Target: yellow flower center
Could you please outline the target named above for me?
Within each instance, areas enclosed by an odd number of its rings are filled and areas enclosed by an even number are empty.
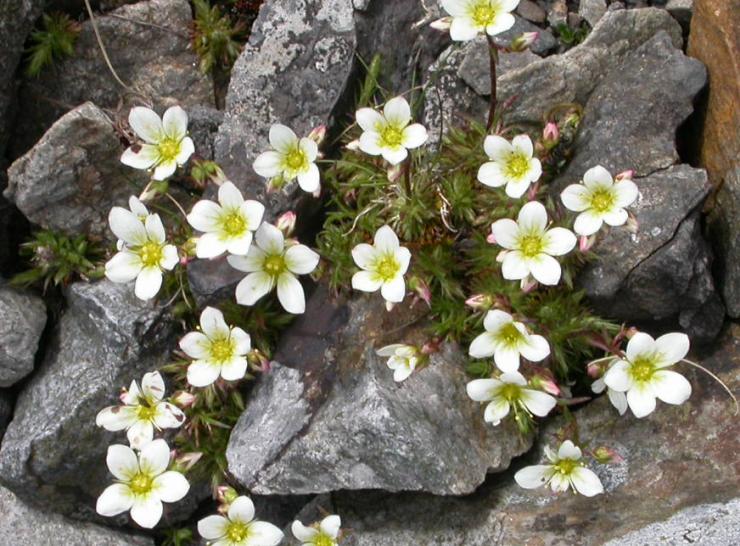
[[[470,15],[476,25],[480,27],[486,27],[494,22],[496,15],[496,9],[490,4],[489,0],[482,0],[472,7]]]
[[[228,338],[224,338],[222,339],[214,340],[211,344],[210,352],[212,360],[221,363],[230,360],[233,356],[235,351],[234,342]]]
[[[520,399],[521,390],[521,386],[514,384],[506,384],[498,390],[498,395],[502,397],[511,403],[515,402]]]
[[[158,267],[163,257],[162,245],[156,242],[150,241],[141,246],[139,250],[139,256],[144,267]]]
[[[279,276],[286,268],[285,261],[282,255],[272,255],[266,257],[263,263],[263,270],[272,276]]]
[[[139,472],[131,479],[128,485],[131,491],[136,495],[146,495],[152,490],[153,486],[153,478],[148,474],[142,473],[144,472]]]
[[[333,539],[324,533],[321,533],[314,538],[314,546],[334,546],[335,543]]]
[[[239,544],[245,540],[250,534],[249,525],[242,522],[233,521],[229,523],[226,532],[226,538],[233,543]]]
[[[529,234],[519,237],[518,243],[519,251],[527,258],[534,258],[543,252],[544,244],[541,234]]]
[[[160,161],[165,163],[176,159],[180,151],[180,141],[168,137],[166,137],[156,145],[160,156]]]
[[[140,405],[137,411],[137,415],[140,420],[148,421],[152,421],[156,413],[156,407],[147,405]]]
[[[242,236],[248,228],[247,222],[241,213],[239,209],[233,209],[223,216],[221,220],[222,228],[223,233],[230,238]]]
[[[601,188],[594,191],[590,197],[590,207],[599,213],[603,214],[611,211],[615,204],[616,198],[613,192],[606,188]]]
[[[629,368],[629,373],[635,382],[646,382],[650,380],[657,370],[654,359],[649,357],[637,357],[631,364]]]
[[[522,333],[518,330],[514,324],[510,322],[502,327],[497,333],[496,337],[499,342],[509,347],[516,347],[522,339]]]
[[[400,147],[403,141],[403,129],[389,124],[380,131],[380,146],[384,148],[389,148],[394,149]]]
[[[389,282],[395,278],[400,269],[400,265],[394,256],[390,254],[386,255],[376,262],[375,269],[377,276],[384,282]]]
[[[290,170],[297,171],[301,170],[304,168],[307,161],[306,154],[299,147],[295,147],[285,156],[284,160],[285,164]]]
[[[522,178],[528,171],[530,166],[530,159],[526,156],[520,153],[515,152],[510,154],[506,161],[504,169],[504,173],[507,178],[518,180]]]
[[[577,460],[571,459],[563,459],[559,461],[554,465],[557,472],[565,476],[569,476],[573,471],[576,467],[580,466]]]

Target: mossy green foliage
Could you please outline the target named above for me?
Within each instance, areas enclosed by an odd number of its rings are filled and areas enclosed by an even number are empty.
[[[26,70],[27,75],[33,77],[38,76],[42,70],[56,61],[74,55],[74,46],[80,30],[80,25],[65,14],[61,13],[43,14],[40,29],[35,30],[30,37],[31,44],[28,51],[28,58]]]
[[[212,4],[207,0],[193,0],[194,12],[194,19],[192,37],[193,48],[200,58],[200,69],[205,73],[210,72],[215,68],[228,70],[236,60],[246,39],[247,27],[244,21],[237,17],[233,17],[223,11],[218,4]]]
[[[583,21],[580,25],[573,27],[570,26],[566,23],[559,23],[554,29],[557,36],[563,45],[568,49],[582,43],[588,35],[590,31],[590,27],[587,22]]]

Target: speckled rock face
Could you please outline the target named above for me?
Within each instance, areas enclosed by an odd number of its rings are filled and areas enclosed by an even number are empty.
[[[39,297],[0,285],[0,387],[8,387],[19,381],[33,370],[34,362],[40,338],[46,323],[46,308],[43,302]]]
[[[464,355],[452,345],[432,357],[431,365],[400,384],[393,383],[392,372],[374,350],[391,343],[419,343],[423,331],[419,327],[408,329],[398,328],[414,316],[411,310],[387,313],[379,297],[360,298],[348,304],[333,304],[324,289],[319,289],[309,301],[307,312],[283,337],[275,359],[282,364],[263,377],[231,436],[227,454],[230,473],[244,486],[259,494],[298,494],[346,489],[420,490],[441,494],[468,494],[484,481],[487,472],[505,470],[511,459],[527,450],[532,440],[520,437],[511,423],[494,428],[484,423],[480,406],[469,400],[465,392]]]
[[[0,482],[24,499],[58,512],[86,518],[92,516],[96,499],[110,479],[105,464],[106,446],[124,440],[120,434],[111,433],[95,426],[95,416],[100,409],[116,403],[119,389],[166,362],[169,348],[173,346],[172,327],[163,308],[136,300],[131,286],[102,281],[94,284],[74,283],[67,291],[68,308],[53,332],[47,352],[47,357],[18,397],[13,419],[6,432],[0,451]]]
[[[9,184],[4,195],[18,207],[28,219],[40,226],[73,235],[84,234],[94,238],[113,237],[108,228],[107,217],[112,206],[125,205],[130,195],[145,186],[149,178],[146,173],[123,165],[120,160],[123,149],[110,118],[93,103],[87,102],[61,117],[31,150],[12,164],[8,172]]]
[[[142,98],[122,88],[115,80],[104,63],[90,21],[84,22],[75,49],[75,55],[55,64],[36,78],[25,83],[20,91],[19,114],[11,150],[16,156],[26,152],[57,119],[70,109],[90,100],[100,107],[114,110],[123,105],[121,116],[125,119],[129,106],[141,105],[145,99],[151,101],[160,114],[168,106],[178,103],[186,108],[197,105],[215,105],[213,86],[210,77],[199,71],[197,57],[189,47],[189,27],[192,22],[191,6],[187,0],[151,0],[124,6],[96,19],[112,64],[120,77],[127,85],[142,94]]]

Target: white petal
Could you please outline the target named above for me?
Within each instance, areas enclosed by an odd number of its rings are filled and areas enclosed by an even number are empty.
[[[502,265],[502,274],[505,279],[510,280],[516,280],[525,278],[526,276],[530,274],[530,265],[523,259],[522,254],[518,251],[510,251],[505,255]]]
[[[588,190],[582,184],[573,184],[566,187],[561,194],[561,199],[565,207],[569,210],[576,212],[581,212],[589,208],[589,204],[586,198],[588,194]]]
[[[318,266],[320,255],[304,245],[294,245],[287,249],[284,257],[287,268],[292,272],[296,274],[309,274]]]
[[[561,276],[561,267],[558,261],[554,258],[545,254],[539,254],[536,258],[529,261],[529,268],[532,275],[537,281],[545,285],[552,286],[557,285]]]
[[[608,212],[603,215],[603,219],[608,225],[613,226],[619,226],[623,225],[627,222],[628,218],[627,212],[623,209],[618,209]]]
[[[496,388],[501,386],[501,381],[488,378],[490,379],[478,379],[468,382],[466,386],[466,392],[471,399],[478,402],[492,401]]]
[[[523,135],[518,135],[513,138],[511,143],[511,147],[517,152],[528,157],[532,157],[534,148],[531,140],[529,136],[522,134]]]
[[[381,287],[381,293],[384,299],[389,302],[396,303],[403,301],[406,291],[405,282],[403,277],[399,275],[389,282],[383,283]]]
[[[235,343],[235,354],[240,355],[244,355],[248,353],[251,349],[251,337],[245,331],[238,327],[236,327],[231,330],[231,338]]]
[[[401,382],[405,380],[413,373],[414,369],[413,367],[406,365],[398,367],[394,370],[393,378],[395,382]]]
[[[246,231],[240,236],[226,240],[225,243],[227,252],[231,255],[239,256],[243,256],[247,255],[250,249],[253,238],[252,232]]]
[[[398,264],[399,268],[399,274],[403,275],[407,272],[409,265],[411,257],[410,251],[405,247],[400,247],[394,252],[394,256]]]
[[[111,473],[118,479],[122,481],[127,481],[139,471],[139,466],[137,457],[133,450],[125,445],[115,444],[108,447],[106,459],[106,463]]]
[[[389,123],[398,128],[402,128],[407,126],[411,120],[411,112],[410,107],[406,99],[402,97],[396,97],[391,99],[385,104],[383,113],[385,118]]]
[[[505,192],[509,197],[516,199],[520,198],[528,189],[530,185],[529,179],[525,176],[518,181],[514,180],[510,180],[506,185]]]
[[[497,344],[496,343],[493,335],[489,332],[485,332],[475,338],[471,343],[469,350],[469,355],[475,358],[485,358],[493,355],[496,349]]]
[[[617,197],[616,202],[616,206],[621,207],[626,207],[634,203],[639,194],[638,186],[631,180],[625,180],[627,179],[614,183],[614,190]]]
[[[690,397],[692,390],[691,384],[680,374],[672,371],[664,370],[660,370],[654,373],[652,390],[662,401],[670,404],[679,405],[685,402]]]
[[[578,215],[574,223],[574,230],[578,235],[585,236],[589,236],[597,232],[602,227],[603,223],[602,217],[591,210],[586,210]]]
[[[179,141],[187,136],[188,116],[184,109],[179,106],[174,106],[167,109],[164,114],[162,120],[162,125],[166,134],[171,138]]]
[[[407,347],[406,345],[402,344],[390,344],[379,349],[375,351],[377,355],[383,357],[390,357],[395,355],[398,350]]]
[[[282,171],[281,167],[282,161],[282,157],[280,153],[275,151],[268,151],[258,155],[253,164],[254,171],[259,175],[266,178],[272,178],[280,175]]]
[[[498,245],[509,250],[515,248],[519,233],[520,230],[518,225],[514,220],[508,219],[500,219],[493,223],[491,227],[492,233]]]
[[[166,238],[166,233],[160,217],[158,214],[149,214],[145,220],[145,228],[148,236],[148,240],[163,244]]]
[[[222,365],[220,373],[222,378],[228,381],[237,381],[244,378],[248,366],[246,357],[242,356],[237,356]]]
[[[680,333],[669,333],[658,337],[655,341],[655,346],[661,355],[660,362],[662,367],[668,366],[678,362],[686,357],[690,348],[690,341],[687,335]]]
[[[162,256],[159,263],[160,268],[167,270],[171,270],[178,264],[180,260],[178,252],[177,247],[173,245],[164,245],[162,248]]]
[[[468,41],[474,39],[478,34],[478,29],[475,25],[473,20],[466,16],[458,16],[453,18],[450,29],[450,36],[453,41]]]
[[[129,282],[135,279],[141,271],[142,264],[139,256],[127,250],[123,250],[115,255],[105,265],[105,274],[108,279],[114,282],[119,283]]]
[[[129,441],[131,447],[138,450],[152,441],[154,433],[153,424],[149,421],[138,420],[127,430],[127,438]]]
[[[599,165],[587,170],[583,177],[584,185],[590,189],[608,187],[612,186],[613,182],[611,174],[603,167]]]
[[[283,532],[278,528],[270,523],[259,521],[255,521],[249,525],[250,533],[248,537],[243,543],[244,546],[277,546],[283,539]]]
[[[251,499],[246,496],[239,496],[233,501],[229,507],[228,516],[230,520],[246,524],[252,521],[255,515],[255,508]]]
[[[520,356],[517,350],[506,347],[498,347],[494,354],[494,361],[499,370],[506,373],[516,372],[518,370],[520,362]]]
[[[461,16],[467,14],[468,7],[469,3],[468,0],[440,0],[440,3],[445,11],[450,15],[455,16]]]
[[[145,301],[151,299],[158,293],[162,283],[162,273],[158,267],[149,267],[141,270],[141,271],[137,277],[135,287],[135,295],[140,299]]]
[[[487,312],[487,313],[484,319],[484,328],[489,332],[497,332],[503,326],[513,321],[511,314],[495,309]]]
[[[250,231],[255,231],[262,222],[265,210],[265,206],[260,202],[253,200],[246,200],[241,206],[241,210],[243,217],[246,221],[247,227]]]
[[[477,180],[489,187],[500,187],[507,183],[507,179],[504,175],[500,164],[495,162],[487,162],[480,166],[477,175]]]
[[[164,180],[173,175],[177,168],[177,163],[176,159],[172,159],[172,160],[160,163],[155,169],[151,177],[157,180]]]
[[[332,538],[337,538],[338,536],[341,525],[341,520],[340,516],[336,515],[331,515],[326,517],[322,520],[320,524],[320,528],[324,533]]]
[[[180,143],[180,149],[175,159],[178,165],[182,165],[185,164],[195,151],[194,143],[191,138],[186,136]]]
[[[619,392],[627,391],[631,386],[632,383],[627,372],[628,365],[626,362],[619,360],[611,366],[604,376],[604,382],[609,388]]]
[[[501,373],[500,380],[505,383],[523,386],[527,386],[527,381],[522,374],[517,371],[512,372]]]
[[[560,256],[568,253],[574,248],[577,242],[577,237],[569,230],[564,228],[556,227],[547,231],[544,238],[545,240],[545,245],[544,252],[552,256]]]
[[[302,286],[296,277],[292,274],[288,272],[284,272],[278,277],[277,286],[277,293],[279,301],[285,310],[293,314],[301,314],[305,312],[305,295]]]
[[[550,355],[550,348],[548,342],[543,336],[537,335],[528,335],[526,343],[521,345],[519,349],[523,357],[532,362],[538,362]]]
[[[204,360],[193,361],[187,369],[187,379],[189,384],[196,387],[205,387],[215,382],[218,378],[220,374],[220,366],[214,365]]]
[[[375,276],[375,274],[367,271],[361,271],[354,274],[352,278],[352,289],[368,292],[374,292],[381,288],[382,281]]]
[[[159,157],[158,149],[154,145],[144,144],[139,146],[138,152],[131,148],[127,148],[122,155],[120,160],[123,164],[137,169],[146,170],[152,167],[157,161]]]
[[[408,155],[408,151],[403,147],[399,147],[391,150],[387,148],[382,149],[381,153],[384,159],[392,165],[397,165],[406,159]]]
[[[304,192],[312,193],[320,188],[320,173],[316,164],[310,163],[308,171],[301,173],[297,176],[299,186]]]
[[[519,224],[520,228],[528,231],[531,230],[536,232],[540,232],[545,230],[548,220],[546,209],[541,203],[534,201],[530,201],[523,206],[518,214],[517,223]]]
[[[123,430],[133,425],[137,418],[136,409],[129,406],[112,406],[103,409],[96,415],[96,425],[114,432]]]
[[[557,402],[554,397],[546,393],[540,391],[529,389],[522,389],[521,397],[522,401],[532,414],[541,417],[545,417],[555,406]]]
[[[143,107],[133,107],[130,111],[128,120],[131,127],[138,136],[150,144],[155,144],[161,140],[163,136],[163,129],[162,122],[158,115],[151,109]]]
[[[581,466],[578,466],[572,470],[570,477],[574,487],[579,493],[585,496],[590,497],[603,493],[604,491],[603,485],[597,475],[589,469]]]
[[[574,444],[571,440],[565,440],[560,446],[558,450],[558,459],[567,459],[578,460],[582,457],[582,453],[580,448]]]
[[[146,373],[143,377],[142,382],[142,390],[145,396],[155,400],[160,400],[164,397],[165,387],[164,381],[159,371]]]
[[[190,485],[185,477],[181,473],[173,471],[167,471],[155,478],[154,483],[158,497],[164,502],[176,502],[184,498],[190,489]]]
[[[626,355],[629,361],[633,362],[642,355],[649,355],[658,351],[655,341],[651,336],[643,332],[637,332],[629,341],[626,350]]]
[[[638,385],[634,385],[627,393],[627,402],[635,417],[640,418],[647,416],[655,410],[656,404],[656,400],[652,390],[646,386]]]
[[[196,256],[201,259],[208,259],[217,257],[226,252],[227,248],[226,244],[217,233],[206,233],[201,235],[196,242]]]
[[[129,209],[135,214],[140,217],[145,217],[149,215],[149,212],[145,205],[135,196],[129,196]]]
[[[296,520],[291,524],[291,530],[295,538],[304,543],[310,542],[318,533],[317,529],[303,525],[300,521]]]
[[[133,520],[142,527],[149,529],[154,527],[160,520],[162,515],[163,509],[162,503],[158,497],[154,495],[150,495],[146,498],[140,497],[136,499],[130,513]]]
[[[617,409],[620,415],[624,415],[627,410],[628,406],[627,400],[626,396],[624,392],[619,392],[612,389],[608,389],[607,394],[608,397],[613,406]]]
[[[229,520],[223,516],[217,515],[212,515],[198,521],[197,526],[199,535],[207,540],[215,540],[225,536],[229,525]]]
[[[499,34],[508,30],[514,26],[515,22],[514,16],[509,13],[499,13],[495,18],[492,24],[488,25],[486,28],[486,33],[492,36]]]
[[[358,125],[366,132],[376,132],[385,125],[385,121],[382,115],[378,112],[371,108],[362,108],[357,110],[355,115]]]
[[[385,225],[377,230],[374,237],[374,246],[381,254],[393,253],[398,249],[400,244],[397,236],[390,226]]]
[[[484,420],[489,423],[491,423],[495,426],[499,424],[501,420],[505,418],[509,414],[510,408],[509,402],[503,398],[497,398],[490,402],[486,407],[484,413]]]
[[[552,467],[548,465],[535,465],[531,466],[525,467],[515,473],[514,479],[520,487],[527,489],[535,489],[545,484],[549,478],[552,472]]]
[[[219,187],[218,194],[218,200],[223,209],[238,209],[244,203],[244,199],[241,193],[232,182],[226,181]]]
[[[299,143],[299,147],[304,153],[308,162],[314,162],[318,156],[318,144],[313,140],[305,137],[300,139]]]
[[[165,440],[161,439],[156,439],[144,446],[141,450],[139,457],[139,465],[142,471],[149,473],[155,476],[162,474],[168,467],[170,459],[170,450]]]
[[[266,256],[264,252],[255,245],[251,245],[246,256],[227,256],[227,261],[230,266],[240,271],[250,273],[263,270],[264,262]]]
[[[361,134],[359,141],[359,146],[360,150],[369,155],[376,156],[381,154],[382,150],[379,144],[380,139],[380,135],[373,131],[367,131]]]
[[[109,224],[112,232],[120,239],[133,246],[139,246],[147,243],[147,236],[144,224],[133,212],[121,207],[113,207],[109,214]]]
[[[489,158],[497,162],[501,161],[507,158],[512,151],[512,145],[507,140],[500,136],[496,135],[487,135],[484,141],[484,150]]]
[[[170,428],[177,428],[183,424],[185,420],[185,416],[183,412],[173,404],[166,402],[160,402],[156,408],[156,412],[154,416],[154,422],[157,427],[161,429]]]
[[[195,229],[202,232],[214,232],[219,230],[219,219],[223,213],[222,208],[215,202],[207,200],[199,200],[193,207],[187,218],[189,224]]]
[[[279,124],[275,124],[270,128],[269,135],[269,140],[272,147],[279,152],[286,153],[296,146],[299,140],[295,133],[289,127]]]
[[[406,148],[413,149],[423,145],[428,140],[428,134],[426,129],[423,125],[416,123],[404,128],[402,145]]]
[[[267,255],[283,254],[285,244],[283,234],[278,228],[271,224],[263,223],[259,228],[255,234],[257,244]]]
[[[251,306],[262,297],[270,292],[274,286],[274,280],[272,276],[262,272],[249,273],[237,286],[236,291],[236,299],[239,304],[244,305]]]
[[[378,254],[374,246],[364,243],[362,243],[355,246],[351,251],[354,262],[359,267],[366,270],[370,270],[375,262]]]
[[[107,517],[115,516],[131,509],[133,505],[134,499],[128,486],[121,484],[113,484],[106,488],[97,500],[96,507],[96,512],[101,515]]]

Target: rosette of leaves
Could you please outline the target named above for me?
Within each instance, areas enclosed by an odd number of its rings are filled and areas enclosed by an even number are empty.
[[[25,71],[28,76],[35,77],[46,67],[54,62],[73,55],[75,43],[81,29],[79,23],[71,19],[68,15],[61,13],[54,13],[50,14],[43,14],[40,29],[33,31],[30,37],[31,44],[28,50],[28,63]]]

